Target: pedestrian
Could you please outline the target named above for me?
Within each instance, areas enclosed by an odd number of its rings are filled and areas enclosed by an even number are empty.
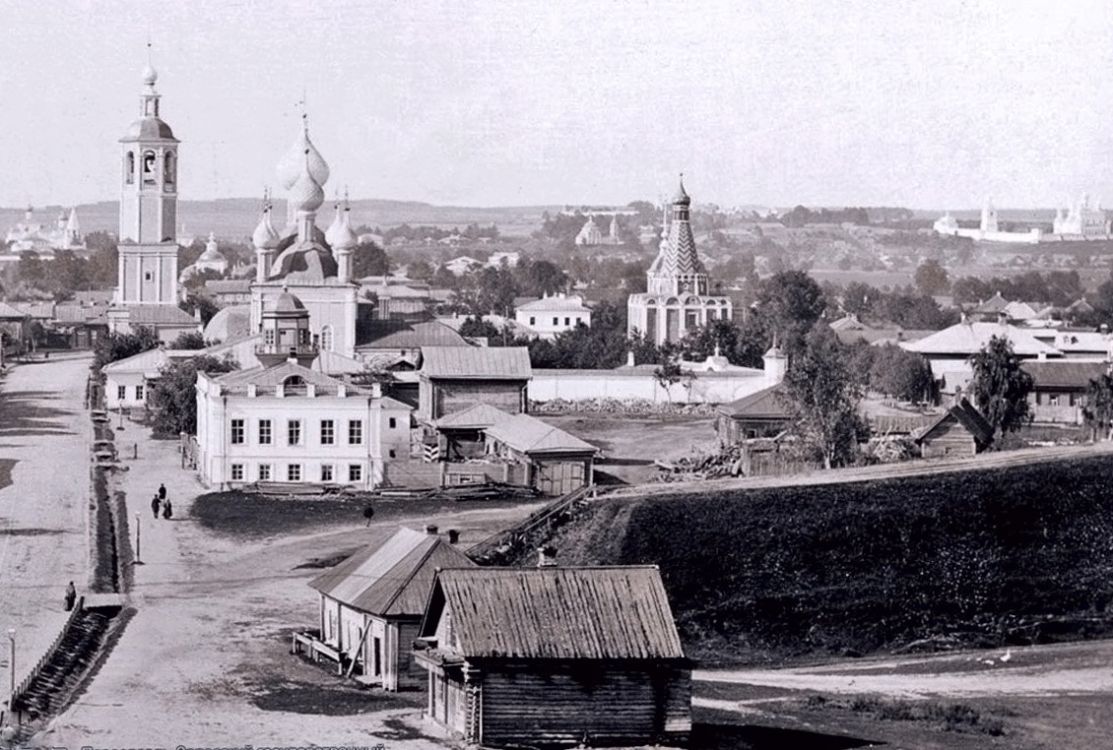
[[[156,520],[159,516],[160,508],[160,500],[158,494],[156,493],[153,498],[151,502],[151,507],[153,514],[153,516]]]
[[[164,484],[160,483],[160,486],[158,490],[158,495],[159,499],[165,501],[167,497],[167,492],[166,488]]]
[[[163,502],[163,519],[170,519],[172,516],[172,507],[171,503],[168,499]]]
[[[66,589],[64,597],[65,607],[65,611],[70,612],[73,608],[76,601],[76,590],[73,581],[70,581]]]

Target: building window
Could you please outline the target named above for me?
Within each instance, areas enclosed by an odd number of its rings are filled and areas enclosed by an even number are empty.
[[[144,277],[146,281],[150,281],[154,278],[151,272],[145,272]]]
[[[1048,402],[1049,406],[1060,406],[1060,398],[1059,394],[1049,394],[1048,398]]]
[[[552,322],[554,326],[560,325],[559,324],[559,318],[557,317],[553,317]]]
[[[1042,405],[1043,401],[1043,394],[1039,392],[1038,391],[1035,395],[1035,401],[1036,405]]]
[[[320,349],[323,351],[333,351],[333,330],[331,325],[326,325],[321,329],[320,338]]]
[[[144,385],[136,385],[135,388],[135,394],[136,400],[141,401],[144,399]]]
[[[349,420],[348,425],[348,443],[351,445],[359,445],[363,443],[362,424],[362,420]]]
[[[397,426],[397,419],[394,417],[390,417],[388,420],[388,429],[395,429]]]
[[[320,424],[320,441],[322,445],[333,445],[335,441],[334,436],[334,424],[333,420],[322,420]]]
[[[395,449],[389,449],[389,456],[390,458],[394,458],[396,457],[396,453]]]
[[[272,424],[270,419],[260,419],[258,425],[258,440],[260,445],[270,445],[272,442]]]
[[[1070,393],[1068,396],[1068,400],[1069,406],[1073,407],[1077,405],[1077,397],[1075,393]]]
[[[287,425],[287,444],[292,446],[301,444],[301,424],[300,420],[288,420]]]
[[[322,464],[320,468],[320,480],[323,482],[332,482],[334,477],[333,465],[329,464]]]
[[[127,184],[133,184],[135,175],[135,157],[134,153],[129,151],[126,158],[126,166],[125,171]]]
[[[287,467],[287,481],[301,481],[301,464],[289,464]]]
[[[272,474],[272,468],[270,464],[261,464],[258,466],[257,473],[258,481],[270,481]]]
[[[529,319],[529,324],[530,326],[534,326],[536,324],[536,320],[535,316],[531,316]]]
[[[173,152],[165,152],[164,161],[164,182],[171,185],[174,181],[174,169],[173,158],[174,160]]]
[[[240,463],[231,464],[231,481],[244,481],[244,465]]]
[[[275,344],[275,333],[274,329],[268,328],[264,330],[264,345],[267,347],[273,347]]]
[[[156,162],[157,158],[154,151],[146,151],[143,155],[142,161],[143,183],[150,185],[155,184],[155,180]]]
[[[351,464],[348,468],[348,480],[351,482],[357,482],[362,481],[362,466],[359,464]]]
[[[231,444],[236,445],[240,445],[245,443],[245,424],[243,419],[231,419]]]
[[[121,401],[126,400],[126,386],[120,385],[117,389],[117,398]]]
[[[564,325],[566,326],[570,326],[570,319],[569,317],[565,317],[564,320]]]

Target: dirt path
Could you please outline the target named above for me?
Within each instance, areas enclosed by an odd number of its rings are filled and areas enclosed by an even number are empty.
[[[698,670],[692,675],[698,682],[739,684],[791,690],[844,694],[877,694],[899,698],[990,698],[1098,694],[1113,694],[1113,640],[1043,645],[898,659],[868,659],[814,666],[779,669]]]
[[[134,543],[136,517],[142,529],[142,565],[135,567],[130,600],[138,611],[86,692],[43,733],[42,743],[64,746],[241,746],[374,745],[381,741],[393,748],[430,748],[442,746],[420,735],[423,692],[388,694],[375,690],[357,691],[331,674],[289,655],[290,631],[316,625],[318,596],[306,583],[321,570],[297,567],[313,558],[328,557],[364,544],[401,522],[419,529],[428,521],[460,530],[462,546],[473,543],[535,509],[535,503],[508,511],[479,507],[364,526],[330,526],[255,542],[211,532],[190,516],[194,497],[203,490],[191,472],[181,469],[174,441],[151,441],[139,427],[130,424],[116,439],[128,470],[121,484],[128,496],[130,533]],[[160,481],[166,483],[174,509],[174,520],[153,519],[149,502]],[[133,444],[138,446],[138,460],[131,460]]]
[[[13,627],[16,631],[18,676],[40,657],[60,630],[65,618],[61,601],[67,581],[73,580],[80,591],[85,587],[87,572],[86,507],[90,484],[88,446],[90,429],[83,402],[90,358],[80,357],[19,364],[5,377],[0,390],[0,461],[11,467],[11,483],[0,490],[0,634]],[[4,637],[0,671],[5,677],[0,694],[7,696],[8,647]]]

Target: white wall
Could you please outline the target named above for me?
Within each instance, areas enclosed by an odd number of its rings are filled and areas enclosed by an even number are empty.
[[[658,384],[651,371],[641,371],[633,373],[609,370],[535,370],[528,388],[530,399],[534,401],[567,400],[586,400],[598,398],[625,399],[643,399],[658,403],[729,403],[774,384],[768,378],[750,373],[713,372],[697,374],[692,380],[686,377],[679,383],[673,384],[667,391]]]
[[[148,389],[143,373],[119,373],[105,374],[105,401],[107,409],[145,407]],[[125,397],[121,400],[118,394],[121,386],[125,391]],[[137,398],[137,386],[142,388],[142,398]]]

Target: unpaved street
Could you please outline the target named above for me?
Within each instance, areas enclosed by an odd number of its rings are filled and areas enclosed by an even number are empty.
[[[64,622],[63,595],[67,582],[73,580],[80,592],[85,588],[87,566],[86,511],[90,484],[88,442],[91,430],[83,402],[90,357],[80,356],[20,364],[10,371],[0,386],[0,465],[11,471],[11,484],[0,488],[0,632],[3,636],[2,668],[5,679],[2,695],[7,695],[7,628],[15,628],[17,645],[17,674],[21,676],[52,642]]]

